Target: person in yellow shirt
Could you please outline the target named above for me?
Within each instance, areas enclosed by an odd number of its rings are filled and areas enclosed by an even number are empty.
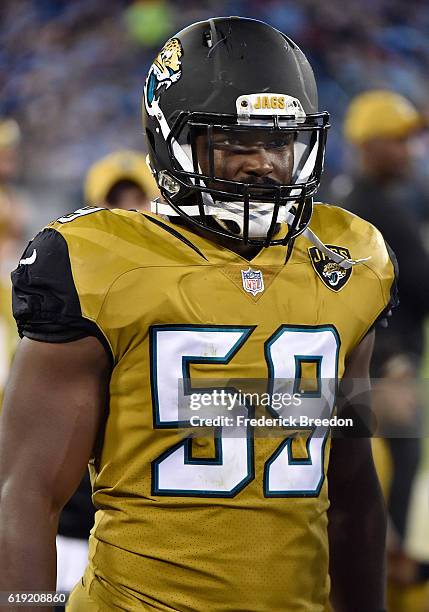
[[[0,118],[0,275],[8,277],[16,259],[17,254],[21,251],[24,239],[26,218],[27,214],[22,195],[17,188],[15,183],[19,174],[20,162],[20,154],[19,150],[21,139],[21,132],[18,124],[13,118]]]
[[[145,156],[141,153],[131,150],[119,150],[108,155],[95,162],[88,171],[84,183],[84,200],[89,204],[114,208],[142,210],[150,210],[150,201],[159,195],[156,183],[146,163]]]
[[[15,262],[17,248],[22,250],[23,228],[23,216],[22,203],[19,196],[10,182],[17,177],[19,165],[19,147],[21,139],[20,129],[16,121],[11,118],[0,118],[0,410],[1,408],[4,385],[6,381],[13,353],[16,347],[18,338],[12,313],[11,290],[9,274],[12,266],[8,267],[11,259]]]
[[[374,410],[380,426],[378,434],[372,441],[376,466],[385,494],[390,521],[388,544],[389,612],[425,612],[429,607],[429,547],[424,545],[426,517],[421,525],[413,525],[412,516],[424,515],[427,505],[427,486],[419,487],[423,440],[422,435],[423,412],[418,390],[420,373],[425,345],[425,321],[429,313],[429,285],[421,280],[429,276],[429,254],[420,233],[428,207],[427,195],[419,186],[413,171],[413,154],[415,142],[427,124],[425,118],[409,100],[396,92],[388,90],[368,90],[352,99],[345,115],[344,130],[346,138],[353,147],[358,163],[352,189],[344,201],[345,208],[376,225],[395,252],[401,272],[401,305],[388,328],[378,330],[375,348],[371,366],[375,399]],[[413,542],[415,530],[421,533],[421,543],[417,548]],[[418,501],[415,494],[419,489],[423,490]]]
[[[60,510],[90,462],[96,517],[90,540],[90,563],[67,603],[69,611],[146,610],[209,612],[264,612],[383,609],[385,516],[366,428],[369,365],[375,326],[396,303],[394,256],[375,227],[337,207],[312,202],[321,178],[329,114],[319,111],[314,73],[300,48],[284,34],[259,21],[230,16],[192,24],[167,41],[150,68],[144,91],[143,116],[150,162],[162,195],[150,213],[86,206],[49,224],[28,247],[13,275],[16,321],[23,338],[10,379],[0,431],[0,501],[0,589],[52,589],[55,583],[54,535]],[[200,428],[194,421],[207,415],[207,396],[221,424]],[[31,475],[31,512],[22,502],[22,482]],[[345,437],[331,439],[330,424]],[[359,403],[352,381],[360,379]],[[256,390],[251,400],[237,398]],[[281,423],[276,431],[269,420]]]

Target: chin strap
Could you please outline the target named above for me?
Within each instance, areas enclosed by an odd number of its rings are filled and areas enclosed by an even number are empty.
[[[317,236],[309,227],[303,233],[310,241],[330,259],[336,263],[344,269],[348,269],[352,267],[363,263],[371,259],[371,256],[366,257],[362,258],[356,260],[350,259],[339,254],[328,248]]]
[[[304,236],[330,259],[344,269],[348,269],[352,267],[363,263],[371,259],[371,257],[361,258],[356,260],[350,259],[339,254],[328,248],[308,226],[307,228],[300,233]],[[161,202],[157,199],[151,202],[151,212],[169,217],[174,216],[180,216],[169,204]],[[290,224],[294,221],[294,214],[288,211],[284,211],[284,217],[287,223]],[[196,209],[199,207],[191,207]]]

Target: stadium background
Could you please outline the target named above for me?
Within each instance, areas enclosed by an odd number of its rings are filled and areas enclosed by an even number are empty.
[[[315,69],[320,93],[320,109],[329,109],[332,119],[326,163],[326,181],[346,171],[352,161],[342,136],[342,119],[348,103],[353,96],[364,89],[390,88],[407,96],[422,110],[429,108],[429,4],[423,0],[362,0],[358,3],[348,0],[246,0],[180,0],[173,2],[154,0],[134,2],[119,0],[4,0],[0,7],[0,115],[14,116],[23,132],[21,181],[29,188],[34,209],[32,226],[36,227],[65,209],[71,210],[81,199],[80,190],[83,176],[90,164],[103,155],[119,147],[140,148],[144,147],[140,118],[140,104],[143,80],[149,64],[163,41],[186,24],[215,15],[243,15],[264,20],[286,32],[302,46]]]
[[[332,127],[329,133],[325,174],[320,195],[341,204],[341,194],[346,193],[355,161],[353,151],[344,140],[342,129],[344,115],[351,98],[367,89],[391,89],[408,97],[424,115],[429,116],[429,3],[425,0],[312,0],[180,0],[173,2],[165,0],[3,0],[0,6],[0,117],[11,117],[17,121],[21,130],[19,174],[13,182],[20,196],[22,232],[16,254],[40,227],[52,219],[83,205],[82,183],[89,166],[102,156],[120,148],[144,149],[140,113],[142,87],[147,69],[162,43],[172,34],[189,23],[216,15],[238,15],[261,19],[286,32],[303,48],[314,68],[319,88],[320,109],[330,111]],[[419,181],[427,190],[429,212],[429,138],[424,134],[420,139],[415,171]],[[6,276],[13,264],[10,258],[0,263],[1,273]],[[422,377],[429,378],[429,360],[427,356]],[[426,442],[426,466],[429,455]]]

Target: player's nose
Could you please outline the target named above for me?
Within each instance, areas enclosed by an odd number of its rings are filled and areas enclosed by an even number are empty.
[[[241,168],[241,171],[248,176],[265,177],[272,173],[274,169],[272,158],[264,147],[254,149],[246,155]]]

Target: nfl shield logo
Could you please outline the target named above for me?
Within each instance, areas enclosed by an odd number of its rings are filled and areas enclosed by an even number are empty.
[[[241,270],[243,287],[246,292],[250,293],[254,296],[259,293],[264,291],[264,285],[262,272],[259,270],[253,270],[249,267],[247,271]]]

